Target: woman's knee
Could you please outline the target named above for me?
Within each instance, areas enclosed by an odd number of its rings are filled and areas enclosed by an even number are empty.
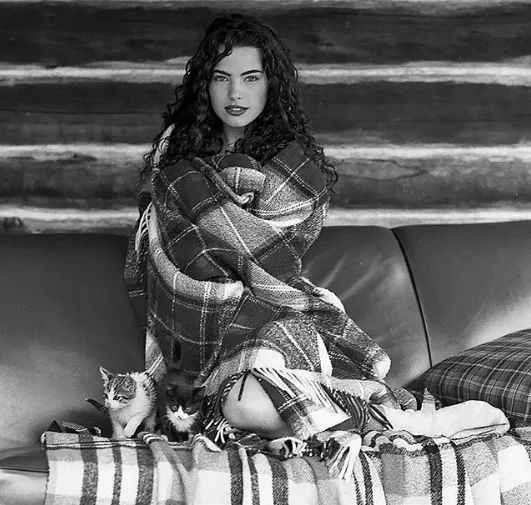
[[[291,432],[279,415],[274,405],[269,397],[255,377],[249,374],[240,378],[231,389],[226,398],[222,407],[224,416],[230,424],[236,428],[257,433],[265,436],[269,436],[274,438],[282,436],[288,436],[292,434]]]

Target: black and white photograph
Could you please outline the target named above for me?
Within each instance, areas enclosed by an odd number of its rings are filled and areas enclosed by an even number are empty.
[[[0,0],[0,505],[531,505],[531,0]]]

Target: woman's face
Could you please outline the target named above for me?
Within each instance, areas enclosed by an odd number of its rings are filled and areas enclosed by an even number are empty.
[[[209,85],[209,95],[212,108],[223,124],[223,130],[226,142],[231,143],[243,137],[245,127],[254,121],[261,113],[266,105],[268,84],[266,75],[262,65],[261,51],[255,47],[245,46],[243,47],[234,47],[231,53],[219,61],[215,67],[212,79]]]

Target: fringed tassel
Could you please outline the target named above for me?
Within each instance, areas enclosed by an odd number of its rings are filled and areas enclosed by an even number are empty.
[[[352,423],[362,434],[365,430],[370,420],[369,405],[367,401],[363,399],[343,391],[325,388],[328,394],[339,406],[344,411],[349,415]]]
[[[319,405],[329,408],[335,412],[342,412],[336,403],[332,400],[327,392],[325,387],[317,377],[320,374],[299,370],[295,371],[287,369],[259,368],[253,368],[250,373],[268,382],[273,386],[286,393],[293,398],[302,397],[307,399]]]
[[[158,384],[162,378],[166,373],[166,366],[162,352],[150,324],[146,330],[145,345],[145,369],[147,374]]]
[[[358,459],[361,446],[361,437],[357,432],[343,431],[334,431],[323,445],[321,456],[324,460],[332,477],[348,480],[352,479],[353,472],[356,461]]]
[[[150,202],[141,217],[139,223],[137,231],[135,237],[135,250],[138,256],[139,252],[140,254],[141,244],[143,240],[148,234],[148,225],[150,217],[151,212],[154,204]]]
[[[223,416],[220,416],[215,419],[211,419],[204,427],[204,431],[207,437],[213,440],[214,444],[218,444],[222,447],[230,440],[235,438],[235,430]]]
[[[373,418],[381,424],[385,430],[392,430],[393,426],[385,414],[382,406],[377,405],[373,404],[369,404],[369,412],[372,418]]]
[[[236,430],[227,420],[224,416],[222,412],[221,406],[224,399],[241,374],[237,374],[228,378],[222,388],[219,394],[206,400],[206,404],[204,407],[205,419],[208,419],[203,428],[203,434],[216,444],[222,447],[230,440],[234,439]]]

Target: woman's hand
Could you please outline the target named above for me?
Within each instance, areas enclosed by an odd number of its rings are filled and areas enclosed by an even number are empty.
[[[313,290],[313,294],[322,300],[333,305],[337,308],[344,312],[345,310],[343,304],[339,298],[331,291],[325,288],[321,287],[315,287]]]

